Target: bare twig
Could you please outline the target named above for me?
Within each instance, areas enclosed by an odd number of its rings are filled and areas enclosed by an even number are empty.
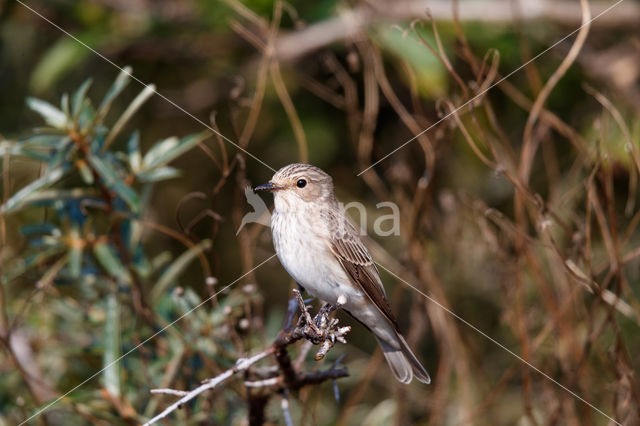
[[[292,426],[294,425],[289,408],[289,393],[286,389],[283,393],[281,401],[281,406],[283,413],[284,422],[286,426]]]
[[[169,414],[182,406],[182,405],[206,391],[214,388],[237,373],[246,370],[254,364],[268,356],[274,352],[275,348],[272,346],[257,354],[249,358],[242,358],[237,361],[234,367],[211,379],[206,380],[203,384],[188,392],[181,398],[172,404],[159,414],[144,424],[145,426],[153,424],[165,417]],[[162,389],[158,390],[153,390],[150,392],[163,393],[170,393],[168,389]],[[177,394],[181,391],[173,391],[172,394]]]
[[[188,394],[190,392],[184,391],[175,390],[173,389],[162,388],[158,389],[152,389],[150,392],[153,394],[167,394],[180,396],[184,396]]]
[[[251,357],[238,359],[234,366],[215,377],[204,381],[201,385],[190,391],[184,391],[164,388],[151,390],[151,393],[176,395],[182,397],[159,414],[144,424],[151,425],[164,418],[187,402],[203,393],[216,387],[239,372],[246,371],[256,363],[273,354],[278,362],[278,370],[282,375],[256,381],[244,380],[245,386],[252,389],[270,389],[271,393],[258,393],[249,397],[250,409],[250,416],[253,420],[264,417],[262,413],[270,395],[277,393],[288,395],[289,390],[297,390],[305,386],[318,384],[328,380],[334,380],[348,375],[346,368],[338,368],[339,360],[328,370],[309,373],[300,373],[295,370],[287,352],[286,347],[303,338],[321,346],[315,358],[320,361],[334,345],[336,341],[346,343],[344,336],[350,331],[351,326],[337,327],[338,319],[328,317],[337,307],[326,305],[312,318],[299,290],[293,289],[294,297],[289,305],[288,311],[294,313],[298,306],[302,312],[296,325],[291,328],[289,318],[293,316],[289,314],[285,320],[285,326],[272,345]]]

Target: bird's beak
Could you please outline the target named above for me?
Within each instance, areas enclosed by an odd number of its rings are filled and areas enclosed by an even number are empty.
[[[259,191],[265,191],[272,192],[277,191],[283,189],[283,188],[273,184],[272,182],[268,182],[268,183],[257,186],[254,189],[254,193],[258,192]]]

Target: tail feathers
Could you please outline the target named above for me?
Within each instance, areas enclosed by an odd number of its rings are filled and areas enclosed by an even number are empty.
[[[431,380],[429,374],[421,363],[413,353],[402,335],[398,334],[398,337],[402,345],[402,352],[406,359],[412,367],[413,373],[416,378],[423,383],[430,384]]]
[[[428,384],[431,382],[430,376],[422,365],[417,359],[402,336],[398,334],[398,342],[400,348],[394,347],[378,338],[378,341],[383,351],[383,353],[390,368],[397,380],[403,383],[410,383],[414,377],[423,383]]]

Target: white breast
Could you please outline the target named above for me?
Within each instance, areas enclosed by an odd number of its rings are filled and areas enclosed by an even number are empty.
[[[279,259],[283,266],[296,282],[302,286],[312,295],[322,300],[335,304],[340,294],[350,299],[356,296],[347,276],[340,265],[331,252],[323,230],[309,220],[308,212],[278,211],[276,204],[271,223],[274,246]]]

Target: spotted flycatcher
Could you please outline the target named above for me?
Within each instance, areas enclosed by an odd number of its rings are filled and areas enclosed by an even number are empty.
[[[269,183],[255,187],[254,191],[268,191],[274,194],[275,206],[271,220],[271,227],[274,245],[279,260],[295,281],[313,296],[332,305],[338,305],[366,327],[374,334],[395,377],[402,383],[409,383],[414,376],[423,383],[430,383],[429,374],[414,355],[400,332],[398,325],[387,301],[385,291],[377,269],[355,226],[350,222],[340,207],[334,195],[332,178],[320,169],[309,164],[291,164],[276,172]]]

